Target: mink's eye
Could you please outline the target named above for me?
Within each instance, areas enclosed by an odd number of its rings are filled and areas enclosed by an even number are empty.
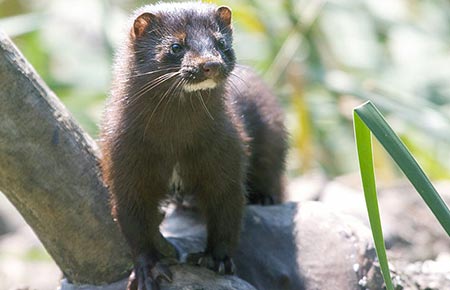
[[[225,39],[223,38],[219,38],[217,41],[217,42],[219,49],[224,50],[228,49],[227,48],[227,44]]]
[[[170,50],[172,54],[179,54],[183,49],[183,48],[180,44],[176,43],[175,43],[171,45]]]

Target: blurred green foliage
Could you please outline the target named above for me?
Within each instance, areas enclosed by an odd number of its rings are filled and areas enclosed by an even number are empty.
[[[379,107],[432,178],[450,178],[449,156],[450,127],[450,2],[446,0],[284,0],[274,1],[252,0],[213,1],[233,8],[235,33],[235,48],[240,63],[251,65],[258,70],[274,88],[288,112],[286,123],[291,134],[292,148],[289,160],[289,173],[294,175],[313,170],[320,170],[330,177],[354,171],[357,166],[351,116],[353,107],[369,98]],[[119,43],[127,15],[134,9],[149,2],[145,1],[91,0],[70,1],[66,0],[0,0],[0,28],[8,33],[38,72],[62,100],[84,128],[95,137],[110,79],[110,70],[114,49]],[[375,165],[389,176],[396,172],[388,162],[379,162]]]

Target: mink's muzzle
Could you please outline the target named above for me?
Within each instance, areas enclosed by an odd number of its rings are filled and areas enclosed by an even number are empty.
[[[225,70],[225,66],[222,62],[215,60],[207,60],[199,63],[195,65],[187,65],[183,66],[180,70],[180,74],[182,78],[188,81],[188,83],[199,83],[204,81],[210,79],[216,82],[218,82],[226,78]]]
[[[200,65],[201,69],[201,70],[206,77],[209,78],[213,78],[217,76],[220,72],[222,65],[220,62],[216,61],[208,61]]]

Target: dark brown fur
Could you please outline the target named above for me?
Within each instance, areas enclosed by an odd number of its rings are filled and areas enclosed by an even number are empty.
[[[235,57],[231,46],[232,32],[230,21],[231,13],[229,9],[201,3],[171,3],[144,7],[137,11],[129,38],[117,54],[112,91],[107,105],[101,130],[102,168],[104,180],[111,192],[114,214],[132,250],[135,264],[134,276],[129,287],[134,288],[139,284],[148,290],[158,289],[157,276],[170,279],[170,271],[158,264],[160,256],[153,241],[159,230],[158,208],[170,191],[169,183],[176,165],[182,181],[183,194],[194,194],[206,217],[208,237],[205,252],[197,257],[199,263],[220,272],[229,273],[233,271],[231,256],[237,245],[246,192],[251,203],[263,203],[272,198],[279,200],[286,148],[286,137],[281,109],[270,91],[250,69],[235,65]],[[187,92],[182,88],[188,84],[194,84],[207,79],[213,79],[218,85],[212,89]],[[180,44],[183,50],[179,53],[174,43]],[[225,43],[218,43],[222,37]]]

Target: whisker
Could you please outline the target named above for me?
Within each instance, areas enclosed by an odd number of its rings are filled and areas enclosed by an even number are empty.
[[[235,84],[233,80],[229,80],[227,83],[228,87],[237,94],[242,95],[242,91],[240,87],[239,89],[239,86]]]
[[[164,118],[166,110],[169,105],[173,100],[178,99],[178,103],[180,102],[179,91],[181,90],[179,90],[177,95],[171,95],[173,96],[169,98],[164,107],[162,114],[162,118]],[[181,80],[177,81],[171,90],[171,91],[176,93],[176,92],[180,87],[180,86],[183,81],[184,80]]]
[[[207,107],[205,102],[204,101],[203,97],[201,93],[202,92],[197,92],[198,95],[200,99],[202,105],[209,117],[213,120],[214,120],[214,119]]]
[[[150,87],[156,86],[177,74],[177,72],[172,72],[174,73],[167,73],[156,78],[146,83],[136,92],[135,92],[134,96],[138,96],[136,95],[139,94],[143,91],[147,90]]]
[[[232,71],[229,73],[237,79],[241,81],[243,85],[245,85],[248,89],[249,87],[248,85],[241,76]]]
[[[136,78],[144,76],[151,75],[162,72],[164,72],[172,70],[178,70],[179,68],[179,66],[175,66],[171,65],[173,66],[166,66],[160,67],[157,69],[145,72],[139,72],[136,68],[133,72],[121,74],[122,78],[121,82],[124,83],[126,83]]]
[[[166,81],[179,74],[177,73],[175,73],[175,74],[168,77],[162,81],[156,84],[153,85],[155,86],[150,87],[141,94],[141,96],[143,95],[150,90],[160,85]],[[147,107],[153,103],[149,102],[147,105],[140,109],[141,112],[133,119],[133,122],[138,119],[146,112],[147,112]],[[133,100],[131,100],[129,104],[132,104],[136,102],[139,98],[138,96],[134,97],[133,96]]]
[[[132,104],[136,102],[140,99],[140,97],[144,95],[149,91],[159,86],[167,81],[172,78],[180,74],[179,72],[175,72],[173,73],[169,73],[161,76],[144,85],[134,94],[128,104]]]
[[[151,75],[153,74],[176,69],[177,71],[179,68],[179,66],[170,66],[172,67],[167,67],[142,73],[134,74],[129,75],[128,78],[130,79],[144,76]]]
[[[177,97],[178,99],[178,111],[180,108],[180,103],[181,105],[182,97],[183,89],[179,89]],[[186,81],[187,80],[183,80],[180,82],[180,86],[177,88],[175,89],[181,88],[182,88],[182,87]]]
[[[169,94],[173,89],[180,81],[176,82],[175,81],[167,91],[166,89],[166,91],[160,99],[155,107],[152,112],[149,119],[146,124],[143,134],[143,139],[145,139],[145,135],[149,124],[150,124],[153,117],[155,113],[159,107]]]
[[[194,94],[189,94],[189,98],[192,110],[194,111],[192,112],[195,112],[194,103],[193,105],[192,99],[192,95]]]

